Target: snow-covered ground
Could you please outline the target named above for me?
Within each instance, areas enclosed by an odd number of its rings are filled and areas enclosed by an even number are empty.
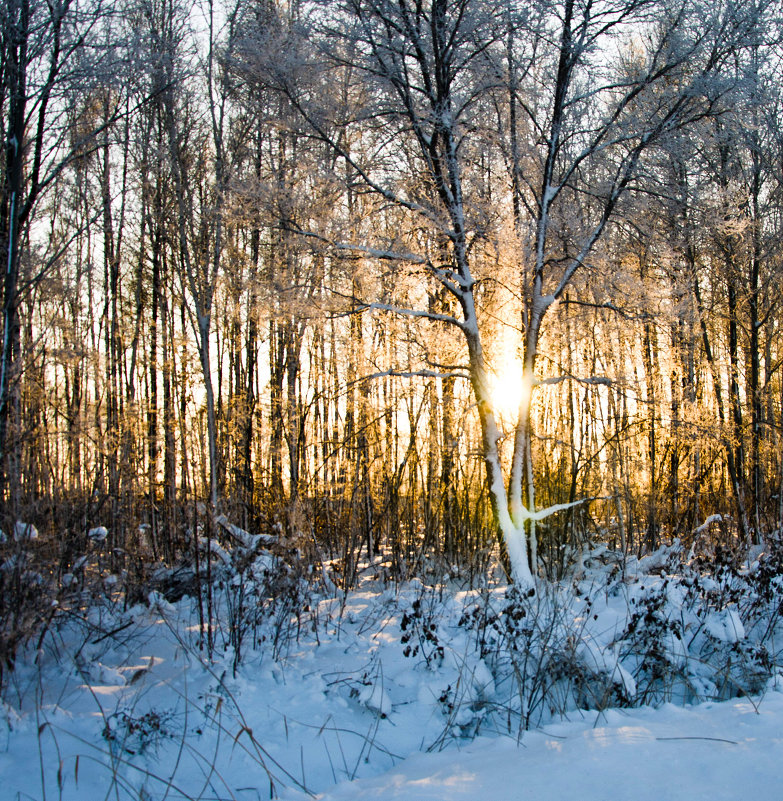
[[[460,749],[412,756],[391,770],[373,778],[344,783],[322,795],[324,801],[380,800],[401,799],[405,801],[452,801],[482,799],[497,801],[557,801],[568,799],[583,801],[693,801],[701,799],[712,801],[779,801],[783,784],[783,693],[768,693],[760,704],[748,700],[705,704],[684,709],[670,704],[658,709],[613,710],[585,716],[582,720],[547,726],[541,731],[527,732],[518,745],[512,740],[482,738]]]
[[[67,613],[34,650],[24,651],[8,681],[0,714],[0,799],[292,799],[455,799],[607,801],[611,799],[779,799],[783,782],[783,691],[775,633],[779,603],[777,578],[756,581],[752,593],[734,573],[698,581],[667,576],[663,563],[654,572],[594,580],[587,569],[581,586],[519,600],[502,588],[471,591],[413,581],[397,588],[370,581],[345,597],[314,596],[301,602],[298,615],[287,605],[268,605],[257,627],[242,626],[243,640],[232,639],[229,620],[248,620],[236,611],[249,605],[234,579],[215,589],[216,627],[213,659],[200,649],[197,607],[188,597],[173,605],[154,593],[150,603],[124,611],[106,602]]]

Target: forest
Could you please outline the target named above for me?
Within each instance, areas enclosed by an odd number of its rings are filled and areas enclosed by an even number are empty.
[[[17,798],[301,798],[387,770],[418,751],[440,751],[481,736],[530,737],[529,730],[607,710],[747,698],[779,710],[783,597],[783,8],[778,0],[194,0],[6,0],[0,9],[0,243],[3,271],[0,347],[0,776]],[[665,710],[633,713],[639,726],[682,725]],[[773,798],[752,782],[724,792]],[[717,743],[728,713],[700,739]],[[486,779],[478,795],[506,796]]]
[[[478,572],[498,550],[516,580],[562,576],[590,540],[637,554],[678,538],[687,545],[751,548],[777,535],[783,514],[780,264],[781,169],[779,8],[773,2],[432,2],[205,2],[192,8],[167,0],[118,3],[10,1],[3,12],[2,120],[5,145],[0,232],[8,262],[4,277],[0,431],[3,531],[13,532],[17,521],[36,526],[55,572],[65,571],[85,552],[88,530],[105,525],[114,567],[175,561],[191,550],[195,525],[216,538],[215,515],[256,533],[276,534],[340,564],[340,585],[351,587],[359,556],[382,554],[393,577],[413,576],[431,559]]]

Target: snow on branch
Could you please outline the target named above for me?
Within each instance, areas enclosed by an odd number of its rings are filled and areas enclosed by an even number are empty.
[[[283,227],[285,231],[307,238],[315,239],[337,250],[355,252],[360,255],[381,260],[406,262],[413,264],[425,265],[435,271],[430,261],[425,257],[411,253],[402,253],[386,249],[375,248],[357,243],[334,241],[316,232],[302,229],[287,222]]]
[[[426,369],[405,371],[401,370],[391,369],[370,374],[359,379],[357,383],[364,381],[387,377],[420,378],[458,378],[469,379],[470,377],[466,372],[458,371],[438,371]]]
[[[472,279],[465,279],[453,270],[435,266],[427,257],[407,252],[400,252],[393,250],[373,247],[353,242],[344,242],[334,241],[316,232],[302,229],[287,222],[282,228],[286,231],[305,238],[314,239],[338,251],[354,253],[356,258],[363,257],[392,262],[400,262],[424,266],[450,293],[457,297],[463,293],[472,289],[474,283]]]
[[[554,514],[596,499],[592,497],[588,497],[575,501],[567,503],[555,504],[540,510],[531,512],[523,505],[521,505],[521,522],[529,520],[538,522],[543,520]]]
[[[247,550],[254,551],[260,547],[274,544],[278,542],[278,537],[272,535],[262,534],[253,535],[237,526],[229,521],[226,516],[221,514],[214,518],[215,524],[242,547]]]
[[[598,385],[611,387],[613,384],[612,380],[607,377],[598,376],[585,378],[567,374],[547,378],[535,381],[533,386],[550,385],[555,385],[566,381],[571,380],[583,385]]]
[[[362,310],[378,310],[390,312],[405,316],[423,318],[452,325],[464,330],[464,324],[456,318],[450,315],[442,314],[396,306],[392,304],[374,302],[363,305]]]
[[[717,523],[723,521],[723,516],[720,514],[713,514],[708,517],[704,522],[693,530],[693,534],[697,535],[706,532],[709,528],[712,523]]]

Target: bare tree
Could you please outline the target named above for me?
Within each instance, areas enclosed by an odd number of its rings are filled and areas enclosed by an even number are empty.
[[[307,88],[289,78],[302,62],[266,64],[266,75],[287,95],[315,135],[327,143],[349,168],[352,180],[433,232],[433,237],[449,244],[446,264],[433,252],[416,252],[412,242],[399,239],[341,242],[338,246],[381,261],[415,265],[456,302],[456,314],[366,301],[366,309],[387,311],[446,324],[460,332],[468,360],[466,371],[478,407],[489,495],[515,581],[529,586],[536,560],[535,523],[563,507],[535,508],[531,412],[534,390],[541,382],[563,380],[561,376],[538,377],[537,366],[542,325],[548,312],[582,269],[612,220],[624,195],[636,188],[646,153],[672,131],[706,114],[723,90],[716,74],[727,57],[750,36],[758,19],[755,6],[717,5],[706,15],[698,4],[683,3],[675,8],[650,0],[595,3],[530,3],[501,9],[471,0],[434,0],[424,3],[349,0],[313,11],[310,32],[327,69],[344,70],[350,76],[354,106],[351,114],[339,120],[316,97],[322,87],[315,78]],[[486,354],[481,286],[487,275],[480,253],[494,223],[481,194],[480,153],[492,152],[495,138],[482,123],[488,103],[496,104],[514,99],[498,116],[512,120],[510,158],[512,197],[520,239],[518,258],[524,300],[522,386],[510,471],[505,477],[499,447],[500,434],[492,390],[492,367]],[[606,59],[608,50],[620,54],[619,65]]]

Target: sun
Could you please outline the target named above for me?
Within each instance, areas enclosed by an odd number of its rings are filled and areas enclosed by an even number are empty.
[[[491,397],[492,405],[497,415],[503,420],[507,422],[515,420],[518,412],[523,392],[523,368],[517,359],[507,358],[493,375],[491,382]]]

